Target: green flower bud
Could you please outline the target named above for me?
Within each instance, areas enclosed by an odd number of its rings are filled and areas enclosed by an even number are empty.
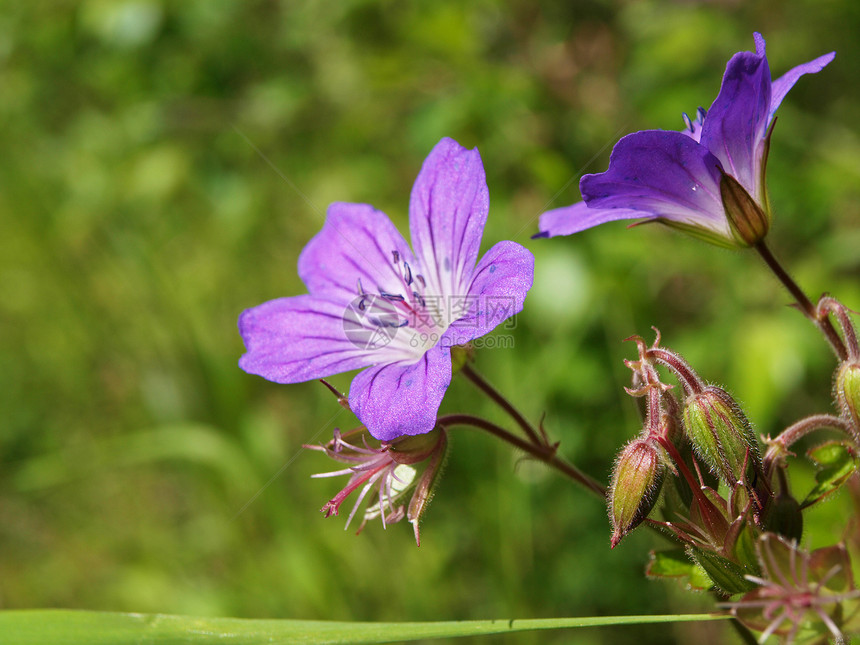
[[[769,229],[770,219],[764,209],[753,199],[742,185],[732,176],[722,172],[720,183],[720,193],[725,213],[733,235],[737,242],[744,246],[752,246],[762,240],[766,235]]]
[[[842,363],[836,374],[835,389],[837,401],[844,415],[853,421],[858,432],[860,432],[860,362],[846,362]]]
[[[700,392],[692,395],[687,399],[683,413],[683,423],[687,434],[696,451],[712,472],[726,483],[732,485],[739,481],[749,482],[754,471],[760,470],[758,447],[752,428],[740,408],[728,393],[716,386],[707,386]]]
[[[765,529],[799,543],[803,532],[803,517],[800,506],[796,499],[786,492],[782,492],[773,498],[765,513],[764,524]]]
[[[658,447],[651,440],[637,439],[628,444],[622,451],[616,463],[608,495],[610,518],[613,530],[610,547],[615,548],[623,537],[639,525],[647,516],[656,501],[664,477],[665,469],[661,461]]]

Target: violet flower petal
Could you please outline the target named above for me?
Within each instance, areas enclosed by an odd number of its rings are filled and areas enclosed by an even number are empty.
[[[377,295],[381,293],[401,294],[405,291],[403,261],[413,266],[415,261],[408,245],[403,237],[385,214],[369,205],[338,202],[329,206],[325,223],[320,232],[312,238],[299,256],[298,272],[311,294],[338,300],[345,306],[360,295],[359,289]]]
[[[463,304],[467,312],[454,321],[444,334],[440,343],[445,346],[461,345],[486,334],[522,310],[527,293],[533,284],[534,270],[534,258],[530,251],[513,241],[503,241],[494,245],[479,261]]]
[[[348,339],[344,329],[344,305],[310,294],[272,300],[243,312],[239,319],[239,330],[247,349],[239,362],[240,367],[247,372],[278,383],[296,383],[329,376],[372,364],[373,353],[362,349]]]
[[[655,214],[638,210],[619,208],[589,208],[585,202],[581,201],[570,205],[542,213],[539,220],[539,227],[540,233],[534,237],[552,237],[573,234],[604,223],[625,219],[656,219]]]
[[[757,196],[763,147],[769,116],[771,94],[769,66],[766,58],[750,52],[741,52],[734,55],[728,62],[719,94],[707,112],[699,142],[721,161],[723,169],[740,183],[750,195]]]
[[[414,185],[410,200],[410,235],[415,254],[427,283],[427,292],[439,296],[465,295],[478,256],[480,244],[489,209],[489,198],[484,169],[478,151],[465,149],[452,139],[444,138],[434,148],[425,161]]]
[[[373,436],[381,441],[389,441],[401,436],[427,433],[433,429],[441,402],[452,377],[450,350],[437,344],[429,350],[414,364],[388,363],[369,368],[358,374],[352,381],[349,396],[350,407],[359,419],[370,431]]]
[[[784,98],[800,77],[806,74],[819,72],[835,58],[835,52],[831,52],[804,64],[798,66],[789,71],[772,83],[770,108],[769,117],[771,119]]]
[[[685,134],[671,131],[650,130],[633,133],[622,138],[612,151],[608,171],[598,174],[586,175],[581,179],[580,188],[584,199],[591,208],[621,208],[629,210],[644,211],[673,222],[713,230],[716,234],[731,237],[725,217],[719,190],[719,161],[704,147]],[[596,218],[596,223],[608,221],[609,214]]]

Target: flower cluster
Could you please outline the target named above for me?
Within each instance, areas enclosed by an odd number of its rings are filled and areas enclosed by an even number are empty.
[[[608,502],[612,549],[641,525],[659,531],[682,548],[653,553],[648,575],[686,578],[690,587],[713,590],[739,622],[761,633],[762,642],[776,633],[790,642],[804,634],[842,638],[860,627],[860,592],[855,588],[845,543],[808,552],[798,545],[804,531],[803,512],[856,477],[860,453],[860,343],[849,309],[829,295],[813,305],[764,244],[773,219],[764,177],[777,108],[801,76],[819,72],[835,58],[832,52],[800,65],[773,81],[761,34],[755,33],[755,52],[738,52],[729,60],[718,95],[708,110],[700,108],[683,131],[646,130],[623,137],[612,151],[608,171],[581,177],[582,202],[542,214],[537,237],[566,235],[618,219],[658,222],[724,247],[754,247],[793,297],[799,310],[821,331],[839,360],[834,376],[835,412],[806,416],[765,441],[764,451],[744,410],[724,388],[705,382],[680,354],[661,345],[660,333],[652,345],[633,335],[639,355],[625,364],[633,372],[629,395],[645,400],[642,431],[620,450],[607,488],[562,458],[541,423],[534,425],[471,367],[474,342],[520,312],[533,281],[534,257],[512,240],[496,243],[481,257],[479,250],[489,210],[489,195],[480,154],[446,138],[433,147],[415,181],[409,205],[410,246],[385,214],[366,204],[333,203],[323,227],[299,255],[298,272],[309,293],[276,299],[246,310],[239,319],[239,330],[247,350],[238,363],[246,371],[279,383],[295,383],[361,369],[340,401],[362,424],[320,446],[307,446],[346,466],[314,477],[348,476],[345,486],[321,508],[326,517],[337,515],[347,498],[356,496],[346,527],[364,507],[359,532],[369,520],[380,518],[384,527],[407,518],[420,545],[419,524],[432,496],[447,453],[449,428],[460,424],[486,431],[570,478]],[[516,433],[470,412],[438,415],[454,373],[466,377],[516,424]],[[823,428],[840,431],[843,436],[812,447],[808,454],[818,467],[815,486],[805,498],[794,498],[785,473],[793,444]]]

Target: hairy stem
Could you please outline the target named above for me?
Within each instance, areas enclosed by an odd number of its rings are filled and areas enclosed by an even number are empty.
[[[605,501],[606,489],[601,484],[581,471],[574,465],[559,457],[554,446],[548,446],[543,443],[528,442],[497,425],[480,417],[466,414],[451,414],[439,418],[438,423],[444,427],[459,425],[469,426],[486,431],[519,449],[560,472],[569,478],[578,483]]]
[[[797,441],[810,433],[820,429],[830,428],[840,430],[856,440],[849,424],[842,418],[827,414],[820,414],[807,417],[796,422],[787,428],[774,439],[768,441],[768,447],[763,462],[763,469],[766,475],[769,476],[775,463],[780,462],[787,456],[789,447]]]
[[[829,318],[819,316],[815,306],[782,266],[762,240],[753,246],[770,269],[786,288],[795,300],[801,312],[821,330],[830,344],[839,359],[844,361],[847,356],[845,345],[833,326]]]

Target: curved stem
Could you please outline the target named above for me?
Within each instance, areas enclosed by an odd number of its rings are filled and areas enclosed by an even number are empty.
[[[851,429],[848,423],[842,418],[827,414],[811,415],[796,422],[784,430],[774,441],[779,441],[786,449],[798,440],[813,431],[819,429],[828,428],[832,428],[840,430],[851,436]]]
[[[704,389],[705,385],[690,365],[674,352],[659,347],[655,347],[648,350],[646,356],[655,360],[671,370],[679,380],[684,388],[685,394],[698,394]]]
[[[788,448],[795,442],[814,431],[821,429],[829,428],[841,430],[857,441],[850,425],[842,418],[827,414],[820,414],[807,417],[796,422],[787,428],[774,439],[768,441],[768,447],[763,462],[763,469],[767,477],[772,470],[774,463],[784,459],[788,454]]]
[[[774,274],[786,288],[795,300],[801,312],[821,330],[832,347],[837,356],[841,360],[845,360],[847,353],[844,344],[828,317],[820,318],[815,306],[782,266],[762,240],[753,246]]]
[[[562,458],[558,456],[555,447],[546,445],[527,442],[494,423],[473,415],[463,414],[451,414],[439,418],[438,423],[445,427],[456,425],[462,425],[469,426],[484,430],[534,457],[540,461],[564,474],[604,500],[606,495],[606,489],[599,483]]]
[[[528,437],[533,444],[544,446],[548,445],[547,441],[542,437],[539,434],[532,424],[498,391],[472,368],[468,363],[461,368],[461,372],[474,384],[492,400],[496,403],[512,418]]]

